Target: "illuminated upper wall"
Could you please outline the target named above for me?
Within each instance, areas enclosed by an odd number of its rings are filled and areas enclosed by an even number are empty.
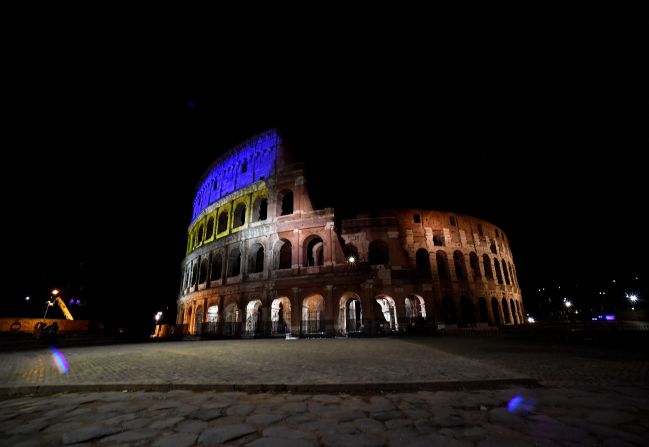
[[[273,174],[280,147],[282,142],[278,133],[274,129],[258,135],[244,142],[232,149],[218,160],[215,165],[208,172],[198,190],[193,203],[192,221],[207,207],[221,198],[239,189],[257,181],[268,177]]]

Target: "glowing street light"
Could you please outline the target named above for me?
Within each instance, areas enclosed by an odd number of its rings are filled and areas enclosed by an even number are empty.
[[[637,302],[638,298],[637,295],[633,294],[629,295],[627,295],[627,298],[633,303]]]
[[[564,304],[566,308],[570,308],[572,306],[572,302],[568,300],[564,302]]]
[[[349,256],[348,261],[348,262],[353,264],[356,260],[354,256]]]
[[[30,297],[28,296],[24,298],[26,299],[24,300],[29,301],[30,299]]]
[[[157,313],[154,318],[156,322],[156,324],[157,324],[162,316],[162,312],[161,311],[157,312]]]

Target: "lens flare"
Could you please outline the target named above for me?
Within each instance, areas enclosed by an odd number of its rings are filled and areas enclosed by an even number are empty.
[[[526,399],[519,395],[517,395],[510,400],[507,407],[508,411],[513,414],[518,414],[525,415],[533,412],[536,406],[536,401],[530,398]]]
[[[67,360],[64,355],[53,346],[50,347],[53,353],[52,356],[60,374],[64,374],[68,372],[69,368]]]
[[[511,413],[516,413],[519,408],[524,401],[524,399],[520,396],[516,396],[512,398],[508,404],[508,411]]]

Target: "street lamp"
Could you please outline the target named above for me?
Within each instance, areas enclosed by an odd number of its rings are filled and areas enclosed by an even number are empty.
[[[157,313],[154,318],[156,322],[157,325],[162,316],[162,312],[160,311],[158,312]]]

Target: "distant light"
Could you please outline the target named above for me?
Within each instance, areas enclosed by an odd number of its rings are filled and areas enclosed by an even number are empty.
[[[78,299],[76,302],[77,305],[81,305],[81,301]]]
[[[69,303],[70,305],[74,304],[74,299],[70,299]]]
[[[628,297],[631,302],[635,303],[638,299],[637,295],[633,294]]]
[[[59,290],[57,289],[53,289],[51,292],[52,295],[57,295],[59,294]]]
[[[349,263],[353,263],[355,262],[355,258],[354,256],[350,256],[348,259]]]
[[[27,301],[31,300],[30,299],[30,297],[28,296],[24,299]]]
[[[565,300],[565,305],[568,309],[569,308],[572,306],[572,302],[568,300],[566,302]]]
[[[530,317],[527,318],[528,323],[535,323],[535,319],[534,318],[530,316]]]
[[[608,321],[613,321],[615,320],[615,316],[611,314],[607,314],[606,316],[605,314],[605,319]]]

